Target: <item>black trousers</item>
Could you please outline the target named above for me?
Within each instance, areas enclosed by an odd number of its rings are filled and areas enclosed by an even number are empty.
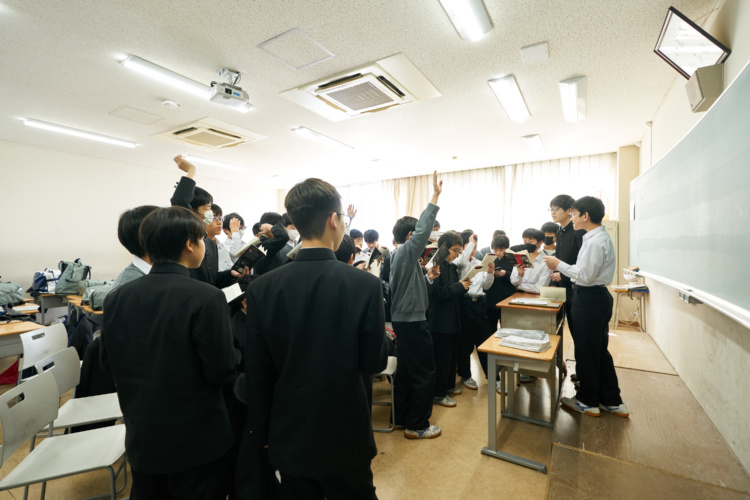
[[[332,500],[377,500],[370,463],[365,466],[350,470],[340,475],[324,479],[314,479],[288,475],[281,471],[281,486],[282,500],[296,500],[300,499],[311,500],[323,499]]]
[[[230,454],[228,453],[220,458],[209,463],[181,472],[169,474],[155,474],[141,473],[133,469],[130,500],[224,500],[227,495],[227,472],[230,468]]]
[[[488,322],[490,329],[492,333],[496,332],[499,327],[499,323],[501,323],[501,309],[496,307],[487,307],[487,314]]]
[[[566,291],[566,300],[564,304],[564,308],[567,322],[570,331],[573,332],[572,307],[572,303],[573,291],[572,284],[568,284],[570,285],[564,287]]]
[[[456,353],[461,349],[461,336],[458,332],[454,334],[432,333],[432,337],[436,370],[435,385],[433,396],[439,398],[446,396],[449,390],[455,388],[456,370]]]
[[[576,371],[581,388],[576,394],[576,398],[585,405],[598,407],[599,404],[614,406],[622,403],[617,376],[611,355],[608,351],[608,323],[612,314],[613,299],[606,287],[576,287],[574,290],[571,311],[575,326],[572,331],[576,362]]]
[[[432,339],[426,321],[419,322],[393,322],[393,328],[396,335],[397,351],[397,367],[394,384],[395,424],[402,425],[411,430],[422,430],[429,427],[429,419],[432,413],[432,400],[435,387],[436,368],[434,356]]]
[[[471,377],[470,358],[473,351],[486,341],[493,331],[488,320],[486,304],[484,299],[473,301],[466,296],[462,305],[462,315],[461,319],[462,329],[462,349],[457,358],[457,372],[463,379],[467,379]],[[486,376],[487,372],[487,354],[478,352],[479,359]]]

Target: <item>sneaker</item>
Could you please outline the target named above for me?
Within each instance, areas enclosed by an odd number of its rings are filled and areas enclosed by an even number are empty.
[[[393,430],[404,430],[405,428],[405,426],[397,424],[395,424],[393,428]]]
[[[456,387],[449,389],[448,392],[451,395],[458,395],[462,394],[462,390],[460,387],[456,386]]]
[[[507,395],[507,389],[504,393],[502,392],[501,391],[501,383],[502,382],[498,381],[496,383],[496,390],[497,394],[503,395]]]
[[[519,374],[519,382],[522,383],[531,383],[537,380],[537,376],[531,376],[523,374]]]
[[[456,401],[447,395],[442,398],[438,398],[436,397],[433,401],[435,405],[438,405],[446,407],[454,407],[457,405]]]
[[[462,377],[462,382],[464,386],[468,389],[473,390],[478,390],[478,384],[476,380],[472,378],[464,379]]]
[[[575,398],[564,397],[560,399],[562,404],[566,407],[571,410],[579,412],[589,416],[595,417],[599,417],[601,415],[600,411],[598,407],[589,406],[585,405],[579,401]]]
[[[608,412],[619,417],[625,418],[629,418],[629,412],[625,404],[621,403],[620,405],[614,406],[608,406],[601,404],[599,406],[600,409]]]
[[[441,435],[441,428],[435,425],[431,425],[427,428],[422,430],[417,431],[406,429],[404,432],[404,436],[409,439],[430,439],[435,438]]]

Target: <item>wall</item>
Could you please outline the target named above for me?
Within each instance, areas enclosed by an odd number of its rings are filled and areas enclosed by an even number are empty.
[[[750,403],[744,382],[750,362],[750,330],[711,308],[701,305],[690,305],[679,300],[675,290],[652,280],[647,280],[650,290],[647,329],[699,402],[746,470],[750,470]],[[694,114],[690,112],[684,87],[686,80],[678,75],[674,84],[654,118],[652,128],[644,135],[640,156],[641,172],[646,171],[684,137],[704,113]],[[742,71],[750,58],[750,2],[743,0],[728,0],[719,3],[719,12],[702,27],[733,51],[723,66],[725,87]]]
[[[117,240],[117,222],[120,214],[126,209],[145,204],[167,206],[181,173],[176,167],[170,171],[0,141],[0,174],[3,229],[0,238],[0,275],[3,281],[19,282],[26,290],[30,285],[34,272],[46,268],[56,268],[59,260],[73,260],[79,257],[91,267],[94,279],[115,278],[132,258]],[[227,212],[236,211],[250,224],[264,211],[277,210],[277,192],[273,190],[257,190],[248,185],[201,177],[199,169],[196,181],[213,195],[216,202]]]

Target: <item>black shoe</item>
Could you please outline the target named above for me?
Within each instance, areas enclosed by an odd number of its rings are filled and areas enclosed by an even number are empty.
[[[574,373],[570,375],[570,380],[573,382],[578,382],[578,379],[577,374]]]

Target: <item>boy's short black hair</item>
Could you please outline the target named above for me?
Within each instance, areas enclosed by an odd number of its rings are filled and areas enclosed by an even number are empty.
[[[498,235],[494,236],[491,242],[491,247],[494,251],[494,249],[509,249],[509,238],[504,235]]]
[[[193,210],[197,210],[201,206],[213,203],[213,199],[210,193],[205,190],[201,188],[196,186],[194,190],[193,198],[190,202],[190,206]]]
[[[573,197],[565,194],[561,194],[553,198],[550,202],[550,207],[556,207],[560,208],[565,211],[569,210],[572,206],[575,200]]]
[[[253,235],[256,235],[260,233],[260,222],[256,223],[252,226],[252,231]]]
[[[363,236],[366,243],[374,243],[379,241],[379,234],[376,230],[372,229],[370,229],[365,231]]]
[[[278,222],[282,220],[282,216],[275,212],[267,212],[262,214],[259,222],[261,225],[267,223],[273,225],[277,224]]]
[[[152,263],[163,263],[178,262],[182,256],[186,241],[196,244],[205,237],[205,227],[200,219],[195,214],[186,208],[175,206],[176,207],[158,208],[150,213],[142,222],[139,232],[139,240],[142,247]]]
[[[233,212],[234,213],[227,214],[224,218],[223,224],[222,225],[223,229],[227,230],[228,232],[230,229],[230,223],[233,218],[237,218],[240,222],[240,226],[242,229],[245,225],[245,222],[243,218],[238,214]]]
[[[213,212],[215,217],[222,217],[223,213],[223,211],[220,206],[219,206],[216,204],[212,204],[211,207],[212,212]]]
[[[433,225],[433,229],[436,228],[438,228],[438,231],[441,227],[441,226],[438,220],[435,220]]]
[[[605,207],[603,202],[598,198],[590,196],[585,196],[575,201],[572,205],[571,208],[578,211],[581,216],[588,212],[591,221],[595,224],[600,224],[605,214]]]
[[[469,243],[471,237],[474,233],[472,229],[463,230],[460,234],[462,238],[464,246]]]
[[[493,238],[497,236],[507,236],[505,231],[503,230],[495,230],[493,233]]]
[[[439,238],[437,243],[439,248],[444,245],[442,244],[446,244],[449,249],[457,245],[463,246],[463,241],[461,236],[462,235],[455,231],[445,231]]]
[[[281,215],[284,227],[286,227],[290,225],[293,225],[293,223],[291,219],[288,214],[289,213],[285,213]]]
[[[409,232],[413,232],[416,228],[416,226],[418,219],[410,216],[406,216],[397,220],[393,228],[393,234],[395,242],[399,244],[405,243]]]
[[[351,229],[349,233],[349,234],[352,239],[356,239],[363,238],[363,233],[360,231],[356,229]]]
[[[290,190],[285,199],[285,207],[290,218],[293,222],[302,239],[310,239],[320,237],[324,234],[328,217],[335,212],[342,213],[341,196],[334,186],[320,179],[310,178],[297,184]]]
[[[559,228],[559,227],[556,223],[552,222],[547,222],[542,225],[541,230],[542,232],[547,233],[556,233]]]
[[[349,264],[349,260],[355,256],[355,246],[352,238],[348,235],[344,235],[339,247],[335,252],[337,260],[346,264]]]
[[[522,234],[522,238],[528,238],[537,240],[537,242],[544,240],[545,235],[541,230],[534,228],[527,228]]]
[[[152,205],[143,205],[126,211],[121,214],[118,223],[118,238],[122,245],[133,255],[143,258],[146,254],[141,245],[139,239],[139,229],[144,218],[159,207]]]

